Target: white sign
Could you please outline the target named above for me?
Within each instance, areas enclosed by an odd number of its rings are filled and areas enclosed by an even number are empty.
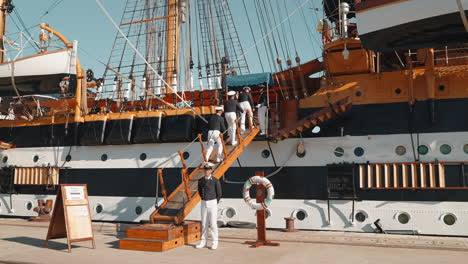
[[[76,206],[75,208],[76,212],[75,210],[75,216],[79,217],[84,216],[88,216],[88,207],[84,205],[82,206]]]
[[[82,186],[65,186],[66,194],[66,199],[69,200],[83,200],[85,199],[84,192],[84,187]]]

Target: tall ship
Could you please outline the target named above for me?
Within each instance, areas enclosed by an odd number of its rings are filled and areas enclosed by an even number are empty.
[[[97,76],[80,63],[78,42],[69,40],[50,25],[42,24],[38,27],[39,37],[27,33],[24,43],[10,38],[6,31],[6,20],[15,9],[11,0],[1,0],[0,25],[0,110],[0,216],[32,217],[45,209],[37,203],[55,199],[58,184],[87,184],[93,220],[131,222],[148,221],[171,221],[177,223],[185,219],[199,219],[197,181],[200,176],[200,165],[211,160],[206,158],[207,122],[227,99],[228,91],[241,92],[246,85],[251,88],[255,102],[263,92],[267,97],[266,135],[260,135],[258,119],[251,123],[245,133],[236,132],[240,143],[232,146],[227,133],[223,133],[223,160],[215,165],[214,176],[221,179],[223,190],[218,221],[224,223],[235,221],[255,222],[255,212],[244,203],[241,185],[257,171],[263,171],[275,188],[275,199],[267,209],[267,227],[283,228],[285,217],[295,217],[298,229],[468,236],[468,116],[468,44],[467,0],[354,0],[325,0],[311,9],[311,1],[150,0],[116,1],[126,6],[120,21],[114,21],[100,1],[95,1],[117,32],[108,61],[102,63],[105,70],[103,76]],[[317,59],[302,61],[294,37],[312,32],[298,32],[290,17],[303,14],[305,23],[318,19],[307,28],[322,37],[315,44],[322,49]],[[251,73],[245,54],[251,50],[258,52],[258,63],[265,63],[270,72]],[[255,41],[254,46],[246,48],[239,37],[238,24],[247,24]],[[231,12],[232,5],[241,5],[247,15],[236,22]],[[34,53],[24,56],[23,47],[29,43],[36,47]]]

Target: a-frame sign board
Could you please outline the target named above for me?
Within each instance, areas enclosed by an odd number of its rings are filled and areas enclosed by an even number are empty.
[[[92,242],[93,248],[95,248],[95,242],[92,228],[91,215],[88,198],[87,188],[87,184],[61,184],[56,197],[55,205],[49,227],[45,243],[45,247],[48,247],[48,241],[51,239],[67,238],[68,250],[69,254],[71,251],[71,243],[91,240]]]

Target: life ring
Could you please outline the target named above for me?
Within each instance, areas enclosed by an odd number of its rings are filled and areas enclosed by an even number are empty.
[[[254,176],[250,178],[244,183],[243,190],[243,196],[244,200],[252,209],[257,210],[262,210],[268,208],[272,202],[272,201],[274,197],[274,190],[273,186],[269,180],[266,177]],[[260,204],[251,199],[250,194],[250,189],[252,186],[257,184],[260,184],[264,186],[265,186],[267,192],[265,201]]]

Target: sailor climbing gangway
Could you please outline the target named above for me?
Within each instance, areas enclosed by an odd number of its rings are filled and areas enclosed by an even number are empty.
[[[237,145],[236,135],[237,123],[236,125],[237,116],[237,112],[242,113],[243,111],[239,103],[235,98],[236,92],[234,91],[229,91],[228,94],[228,101],[225,102],[224,106],[225,116],[228,126],[228,134],[230,139],[231,137],[231,143],[233,146]]]

